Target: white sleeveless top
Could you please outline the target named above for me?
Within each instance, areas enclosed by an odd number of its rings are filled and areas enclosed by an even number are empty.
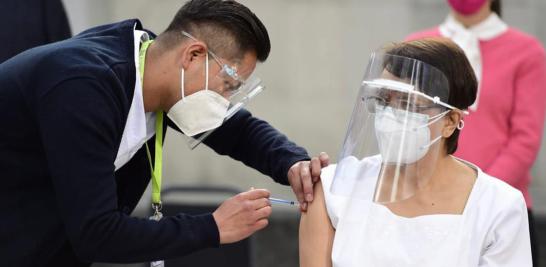
[[[428,215],[411,218],[397,216],[384,206],[366,200],[351,198],[334,194],[330,190],[336,165],[332,165],[324,169],[321,175],[327,210],[331,222],[336,231],[332,251],[333,266],[338,267],[368,266],[375,267],[416,266],[420,267],[435,266],[508,266],[521,267],[532,266],[527,211],[523,195],[517,190],[500,180],[483,173],[477,166],[466,163],[478,171],[478,176],[468,200],[463,215]],[[376,161],[372,165],[379,170],[380,164],[379,157],[366,159]]]

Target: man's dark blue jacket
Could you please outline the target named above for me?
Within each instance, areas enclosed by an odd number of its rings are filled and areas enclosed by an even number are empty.
[[[115,173],[114,164],[132,99],[135,79],[133,28],[143,29],[137,19],[93,28],[70,39],[26,51],[0,65],[0,112],[2,127],[0,131],[0,255],[1,266],[85,266],[92,262],[137,262],[177,257],[199,249],[219,246],[219,232],[211,214],[192,216],[181,214],[157,222],[129,216],[142,195],[150,180],[150,170],[144,147],[125,165]],[[297,161],[309,159],[306,151],[294,144],[264,121],[254,118],[247,110],[242,110],[205,140],[205,144],[220,154],[229,156],[272,177],[279,183],[287,184],[287,171]],[[154,152],[152,138],[149,144]]]

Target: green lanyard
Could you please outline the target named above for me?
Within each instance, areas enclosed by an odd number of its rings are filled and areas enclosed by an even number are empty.
[[[151,170],[152,182],[152,204],[157,214],[161,208],[161,192],[162,170],[162,158],[163,136],[163,111],[156,112],[155,137],[155,165],[152,165],[151,155],[147,142],[146,147],[147,155]],[[154,40],[150,40],[143,43],[142,44],[139,55],[140,75],[141,82],[143,87],[145,59],[146,52],[149,46]]]

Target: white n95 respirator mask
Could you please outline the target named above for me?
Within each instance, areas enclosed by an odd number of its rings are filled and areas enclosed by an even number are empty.
[[[226,116],[230,103],[229,101],[219,94],[208,89],[209,76],[208,52],[206,56],[205,84],[205,88],[188,96],[185,96],[184,87],[184,69],[181,67],[181,90],[182,98],[168,111],[167,115],[178,127],[185,135],[191,137],[219,127],[223,122]]]
[[[431,146],[440,140],[442,136],[439,136],[433,140],[430,139],[431,134],[428,126],[439,120],[450,111],[446,111],[432,117],[426,114],[402,111],[401,114],[397,114],[396,110],[391,107],[386,107],[382,110],[378,110],[375,116],[375,131],[381,156],[384,163],[394,163],[411,164],[416,162],[425,156]]]

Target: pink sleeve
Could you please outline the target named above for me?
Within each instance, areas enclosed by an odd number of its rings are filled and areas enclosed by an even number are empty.
[[[531,168],[537,156],[540,146],[545,116],[546,98],[546,60],[543,48],[538,44],[534,50],[537,51],[528,57],[528,60],[518,68],[515,84],[514,101],[514,107],[510,119],[511,128],[508,142],[493,163],[486,172],[493,176],[500,178],[513,186],[518,183],[518,179],[524,178]]]
[[[422,31],[416,32],[409,35],[404,38],[404,41],[412,41],[425,38],[434,37],[439,37],[440,35],[438,28],[439,27],[436,27],[428,29]]]
[[[424,36],[422,32],[415,32],[417,33],[413,33],[409,35],[404,38],[404,41],[412,41],[424,38],[427,36]]]

